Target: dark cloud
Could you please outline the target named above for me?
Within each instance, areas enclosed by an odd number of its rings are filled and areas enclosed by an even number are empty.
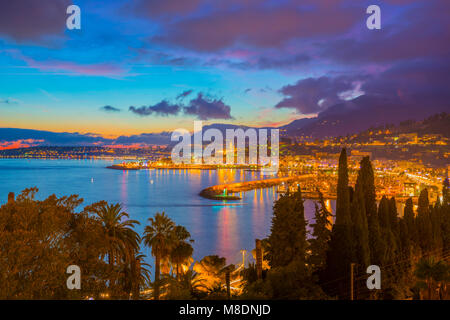
[[[450,55],[441,59],[416,59],[409,61],[399,62],[384,71],[374,74],[346,76],[311,78],[303,79],[292,85],[287,85],[280,89],[280,93],[284,95],[284,99],[277,104],[275,108],[292,108],[303,114],[322,112],[338,112],[340,108],[351,105],[351,100],[357,96],[363,94],[369,97],[376,97],[377,99],[363,100],[367,103],[358,105],[374,109],[384,110],[380,101],[390,101],[389,109],[393,106],[404,111],[409,108],[410,112],[405,112],[405,119],[409,113],[428,115],[432,112],[450,111],[450,92],[449,88],[450,78]],[[377,101],[377,104],[371,104],[366,101]],[[349,100],[348,103],[342,104],[343,100]],[[427,110],[426,114],[420,110]]]
[[[380,96],[396,97],[409,105],[413,105],[424,108],[429,108],[446,106],[450,111],[450,53],[447,57],[440,59],[420,59],[398,63],[380,74],[371,78],[363,84],[362,90],[370,94]]]
[[[200,120],[217,119],[233,119],[230,113],[231,109],[230,107],[224,103],[222,99],[213,98],[206,96],[202,93],[198,93],[197,97],[191,100],[186,104],[180,100],[192,94],[193,90],[186,90],[177,96],[178,103],[173,104],[165,100],[151,106],[144,106],[137,108],[133,106],[128,107],[130,111],[141,116],[159,115],[162,116],[177,115],[181,112],[186,115],[195,116]]]
[[[15,1],[0,1],[0,34],[7,36],[19,41],[28,40],[37,40],[43,36],[49,35],[62,34],[66,27],[66,20],[67,16],[66,11],[67,7],[72,4],[72,0],[17,0]]]
[[[314,10],[303,8],[299,8],[298,4],[286,3],[276,6],[267,7],[260,2],[252,1],[246,6],[236,9],[236,4],[223,7],[219,5],[209,15],[199,15],[167,25],[164,33],[153,40],[198,51],[209,52],[216,51],[236,45],[244,44],[260,48],[277,48],[293,39],[335,35],[348,31],[358,19],[361,19],[361,10],[354,7],[343,8],[333,4]]]
[[[129,111],[130,111],[141,116],[148,116],[154,114],[159,116],[163,116],[176,115],[180,112],[181,108],[179,105],[175,104],[171,104],[165,100],[162,101],[154,105],[148,106],[144,106],[137,108],[133,106],[129,106]]]
[[[226,105],[221,99],[216,99],[204,96],[202,93],[198,93],[197,97],[189,102],[189,105],[184,107],[184,113],[188,115],[195,115],[198,119],[202,120],[215,119],[231,119],[233,118],[230,113],[231,109],[230,106]]]
[[[305,114],[316,113],[326,109],[342,100],[341,93],[355,89],[357,78],[345,77],[343,76],[335,78],[325,76],[318,78],[309,78],[303,79],[292,85],[287,85],[281,88],[279,91],[285,98],[274,107],[279,108],[291,108],[295,109],[300,113]]]
[[[119,112],[122,110],[118,108],[117,108],[107,105],[100,108],[101,111],[110,112]]]
[[[176,99],[182,99],[190,95],[193,91],[194,90],[187,90],[183,92],[178,95]]]
[[[422,2],[418,5],[405,9],[405,13],[383,24],[380,32],[374,32],[363,27],[358,35],[352,34],[323,42],[317,45],[319,49],[318,53],[319,57],[330,59],[336,62],[351,64],[384,64],[420,58],[431,58],[446,55],[450,53],[450,9],[450,1],[441,0]]]

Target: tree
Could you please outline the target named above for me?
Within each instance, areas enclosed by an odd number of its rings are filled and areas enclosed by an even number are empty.
[[[57,198],[54,194],[42,201],[35,200],[35,195],[39,190],[36,188],[26,189],[14,200],[0,207],[0,299],[68,299],[68,290],[61,285],[66,283],[65,274],[54,270],[66,270],[70,257],[67,237],[70,232],[70,221],[75,207],[83,202],[76,196]]]
[[[285,266],[294,261],[298,261],[305,262],[305,258],[307,245],[306,238],[306,223],[304,215],[304,208],[300,190],[292,194],[283,195],[275,202],[270,236],[268,237],[270,256],[269,263],[271,267]]]
[[[443,210],[441,210],[441,205],[438,198],[438,200],[435,205],[436,206],[431,206],[429,211],[430,213],[430,218],[432,230],[432,247],[435,252],[437,257],[442,255],[443,241],[442,233],[443,215],[442,217]]]
[[[426,188],[420,192],[418,202],[418,206],[416,222],[416,226],[418,235],[419,243],[423,253],[428,252],[432,250],[433,241],[432,226],[430,215],[430,208],[429,203],[428,192]]]
[[[360,163],[360,170],[359,174],[361,177],[360,182],[364,198],[365,209],[367,216],[371,216],[373,214],[377,214],[376,195],[374,174],[371,162],[369,157],[364,157]]]
[[[350,200],[348,176],[347,155],[345,147],[341,152],[339,160],[338,173],[337,191],[336,210],[336,219],[335,224],[340,225],[351,225],[350,210]]]
[[[211,291],[218,286],[221,287],[222,280],[223,276],[223,271],[226,265],[226,259],[222,257],[215,255],[209,255],[211,256],[206,256],[201,260],[195,263],[193,269],[198,275],[199,284],[201,284],[207,291]]]
[[[396,258],[397,254],[397,244],[395,236],[391,228],[391,221],[389,200],[384,196],[383,196],[380,202],[378,209],[378,213],[380,224],[381,235],[385,242],[383,258],[382,265],[389,264],[393,263]]]
[[[389,214],[389,223],[391,230],[397,240],[399,232],[398,227],[398,216],[396,204],[396,201],[394,197],[391,197],[389,200],[388,206]]]
[[[116,283],[118,274],[122,266],[119,264],[130,264],[135,258],[135,254],[139,251],[140,237],[133,229],[136,224],[140,224],[138,221],[129,219],[129,214],[123,211],[121,204],[108,204],[102,201],[97,208],[93,210],[98,217],[102,228],[102,236],[105,240],[106,246],[105,250],[107,252],[111,275],[110,280],[110,288],[112,292]]]
[[[180,275],[180,266],[188,260],[192,256],[193,252],[193,248],[191,244],[194,240],[190,239],[191,235],[190,234],[185,227],[181,226],[175,226],[173,231],[175,236],[175,242],[173,247],[170,253],[170,259],[171,263],[175,265],[175,269],[177,277]]]
[[[84,208],[80,213],[75,212],[75,208],[81,205],[83,200],[76,195],[66,196],[58,198],[54,194],[41,201],[35,199],[38,188],[31,188],[25,190],[15,199],[0,207],[0,271],[0,299],[81,299],[87,297],[101,298],[102,294],[106,291],[111,274],[109,266],[105,260],[107,244],[100,221],[93,213],[100,207],[98,203]],[[67,290],[66,284],[67,276],[65,272],[67,267],[73,264],[79,266],[82,271],[82,286],[80,290]]]
[[[373,168],[369,157],[364,157],[360,163],[360,169],[358,173],[357,183],[355,188],[358,189],[359,195],[359,203],[363,204],[365,213],[367,217],[368,241],[369,245],[370,259],[369,258],[371,264],[381,265],[383,263],[386,244],[383,238],[378,214],[377,210],[375,185]],[[364,226],[365,223],[362,217],[363,230],[363,234],[365,233]]]
[[[357,183],[356,185],[352,203],[351,206],[353,227],[352,231],[353,235],[355,257],[355,261],[357,265],[356,269],[358,273],[363,273],[370,264],[369,232],[368,227],[367,216],[365,212],[364,200],[364,196],[360,184]]]
[[[347,286],[349,282],[349,272],[350,264],[354,262],[354,254],[352,230],[352,225],[350,209],[350,202],[348,180],[347,156],[345,148],[340,154],[339,163],[337,189],[336,211],[335,224],[333,225],[330,242],[329,249],[327,256],[327,267],[322,277],[325,282],[333,281],[333,287],[337,286],[338,295],[342,298],[348,297],[348,293]],[[339,281],[336,279],[342,279]]]
[[[443,182],[442,196],[443,200],[442,201],[442,205],[446,207],[450,206],[450,183],[448,178],[445,178]]]
[[[173,231],[175,227],[174,223],[164,212],[162,213],[157,212],[154,216],[148,219],[149,224],[145,227],[143,241],[144,239],[144,244],[151,248],[152,254],[155,258],[155,272],[154,295],[155,300],[159,300],[160,288],[160,273],[161,259],[168,257],[172,248],[176,242]]]
[[[318,204],[315,202],[315,214],[314,223],[310,225],[313,230],[312,235],[313,236],[309,241],[309,251],[310,249],[309,263],[314,269],[319,270],[323,269],[326,264],[326,255],[329,249],[329,243],[331,236],[331,231],[332,223],[331,221],[332,215],[327,209],[325,205],[322,193],[318,191],[319,195],[319,199],[320,209]]]
[[[415,216],[413,208],[413,203],[412,198],[408,198],[406,201],[404,209],[404,213],[403,217],[406,227],[407,234],[409,235],[409,241],[414,243],[418,242],[417,236],[417,232],[415,222]]]
[[[433,298],[432,293],[433,286],[436,284],[439,284],[439,288],[443,287],[441,282],[448,282],[450,279],[450,267],[443,261],[436,261],[433,257],[421,259],[417,264],[415,274],[418,278],[425,281],[427,286],[428,292],[427,296],[430,300]]]
[[[169,279],[169,288],[167,296],[168,300],[176,300],[183,299],[183,300],[195,298],[198,299],[206,297],[208,289],[207,287],[203,285],[199,274],[193,270],[189,269],[187,271],[181,274],[177,278],[171,277]]]
[[[446,178],[443,183],[442,196],[443,200],[441,206],[441,217],[442,221],[441,230],[443,245],[443,252],[450,252],[450,191],[449,180],[450,179]]]
[[[150,265],[144,262],[145,255],[141,254],[136,254],[134,258],[130,262],[124,266],[123,271],[124,276],[123,279],[123,284],[122,284],[125,289],[126,295],[128,298],[131,294],[132,300],[138,300],[140,297],[140,290],[146,287],[148,287],[151,282],[150,271]]]

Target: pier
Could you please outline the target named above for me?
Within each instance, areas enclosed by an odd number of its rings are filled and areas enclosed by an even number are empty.
[[[299,181],[306,178],[311,178],[315,175],[310,174],[302,175],[269,179],[250,181],[231,183],[212,186],[202,190],[199,195],[205,198],[216,200],[240,200],[241,198],[237,196],[233,196],[229,194],[231,194],[248,191],[255,189],[269,188],[284,183],[290,183],[294,182]]]

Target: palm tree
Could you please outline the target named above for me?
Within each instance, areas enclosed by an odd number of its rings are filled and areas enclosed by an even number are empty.
[[[173,266],[175,264],[176,275],[178,279],[180,272],[180,265],[185,263],[192,255],[193,249],[191,244],[194,240],[190,239],[191,235],[190,234],[185,227],[181,226],[175,226],[174,231],[175,238],[176,242],[170,253],[170,260]]]
[[[141,254],[136,254],[134,258],[125,267],[123,271],[125,275],[124,278],[124,283],[123,285],[125,293],[129,299],[130,295],[133,300],[138,300],[140,296],[140,291],[141,287],[145,286],[151,283],[150,272],[150,265],[144,262],[145,255]]]
[[[135,257],[135,253],[139,250],[140,238],[137,232],[133,230],[134,226],[139,223],[138,221],[129,219],[129,214],[123,211],[121,204],[110,204],[104,203],[93,212],[98,216],[106,246],[105,251],[108,256],[108,264],[113,270],[117,263],[126,262],[130,262]],[[114,277],[110,276],[110,288],[112,288],[114,281]]]
[[[436,261],[433,257],[421,259],[417,264],[415,274],[419,279],[424,280],[427,285],[428,291],[428,299],[432,300],[432,288],[433,282],[438,283],[440,289],[443,283],[448,282],[449,278],[450,270],[449,266],[443,261]]]
[[[180,282],[190,291],[191,295],[195,297],[197,296],[203,291],[207,290],[207,288],[203,285],[201,280],[199,279],[199,275],[194,271],[190,269],[185,272],[185,273],[181,275],[181,280]]]
[[[148,220],[149,224],[145,227],[143,241],[144,239],[144,244],[151,248],[152,255],[155,257],[155,275],[154,296],[155,300],[159,300],[160,282],[160,273],[161,259],[168,257],[173,246],[176,241],[174,233],[175,223],[163,212],[161,213],[157,212],[154,217],[150,217]]]

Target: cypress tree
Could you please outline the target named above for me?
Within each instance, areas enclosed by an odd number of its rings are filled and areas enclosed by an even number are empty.
[[[342,298],[348,298],[348,281],[350,264],[354,262],[354,258],[351,220],[350,211],[350,206],[348,182],[348,177],[347,156],[345,147],[340,154],[339,163],[337,189],[336,211],[335,224],[333,225],[330,243],[330,248],[327,255],[327,266],[325,274],[325,279],[329,281],[334,281],[334,289],[337,289],[338,295]],[[340,281],[335,281],[337,279],[343,279]]]
[[[269,263],[272,268],[286,266],[293,262],[298,262],[301,264],[305,262],[305,258],[307,245],[306,236],[306,223],[304,215],[304,208],[300,190],[292,194],[282,195],[276,202],[274,206],[274,211],[272,220],[271,233],[268,239],[269,245]]]
[[[408,198],[405,203],[403,219],[405,224],[406,230],[409,240],[410,243],[417,243],[418,239],[417,238],[417,234],[415,222],[415,216],[413,208],[413,203],[412,198]]]
[[[403,293],[403,298],[409,295],[410,291],[408,290],[414,285],[413,268],[413,253],[412,251],[413,247],[410,235],[408,233],[408,229],[406,221],[404,217],[399,219],[398,223],[399,233],[399,255],[397,260],[401,260],[403,262],[398,265],[397,271],[398,273],[398,280],[399,286]]]
[[[380,224],[381,237],[384,239],[385,246],[381,265],[380,266],[384,272],[385,275],[384,280],[383,291],[384,298],[388,299],[392,299],[397,296],[396,289],[398,285],[401,265],[396,265],[395,263],[399,256],[396,239],[391,227],[391,217],[390,202],[385,195],[383,196],[378,207],[378,213]]]
[[[450,250],[450,187],[448,178],[444,180],[442,193],[441,216],[442,221],[441,230],[442,237],[443,243],[443,251],[447,254]]]
[[[441,256],[442,252],[443,244],[443,240],[441,230],[442,224],[441,209],[441,205],[438,198],[438,200],[435,205],[435,206],[430,208],[430,217],[432,229],[432,245],[433,251],[437,251],[436,256]]]
[[[396,201],[394,197],[391,197],[389,200],[389,218],[390,226],[391,230],[396,238],[397,240],[399,235],[398,224],[398,215],[397,210]]]
[[[442,202],[442,206],[446,207],[450,206],[450,183],[448,178],[446,178],[443,183],[442,196],[443,201]]]
[[[384,230],[390,228],[389,206],[388,200],[385,195],[383,196],[379,204],[378,209],[378,214],[380,223],[380,227]]]
[[[368,228],[367,217],[365,211],[364,200],[364,196],[361,189],[357,183],[353,196],[353,200],[351,204],[351,208],[353,228],[352,227],[353,236],[354,250],[356,267],[355,270],[356,274],[365,274],[367,268],[370,263],[369,233]],[[355,296],[356,299],[362,299],[368,296],[369,293],[365,284],[365,279],[355,280],[355,286],[357,294]]]
[[[358,176],[352,203],[351,206],[353,227],[353,231],[355,248],[355,253],[357,260],[358,265],[360,269],[364,272],[370,263],[370,257],[369,234],[367,216],[365,209],[365,205],[364,196],[362,188],[362,179],[364,179],[361,170],[358,175]]]
[[[346,148],[343,148],[340,155],[339,162],[338,170],[337,193],[336,208],[336,212],[335,225],[351,225],[350,210],[350,203],[349,184],[347,158]]]
[[[374,173],[371,162],[369,157],[364,157],[361,161],[360,165],[361,183],[362,189],[364,196],[365,210],[368,217],[373,214],[377,214],[376,194],[374,177]]]
[[[419,243],[423,253],[430,252],[433,248],[433,242],[432,225],[430,215],[430,211],[428,193],[426,188],[421,191],[419,196],[418,203],[417,217],[416,222],[416,226],[418,234]]]
[[[368,227],[370,260],[371,264],[381,265],[384,261],[385,243],[384,239],[382,237],[377,209],[375,188],[374,175],[373,169],[369,157],[364,157],[360,163],[360,170],[358,175],[357,186],[361,189],[364,199],[364,204]]]
[[[310,249],[311,253],[309,259],[309,263],[314,269],[319,270],[323,269],[326,263],[326,255],[329,247],[329,243],[331,236],[331,224],[330,218],[332,215],[327,209],[325,205],[322,193],[319,190],[319,202],[320,206],[315,202],[315,223],[310,225],[313,231],[312,234],[313,238],[309,241],[310,243]]]
[[[380,226],[377,214],[371,214],[368,218],[369,239],[370,257],[371,264],[380,265],[384,263],[385,241],[381,233]]]
[[[383,259],[384,264],[389,264],[393,262],[396,258],[396,251],[397,247],[396,240],[391,228],[391,221],[389,200],[384,196],[383,196],[380,202],[378,209],[378,213],[380,224],[381,235],[385,241],[385,245]]]

